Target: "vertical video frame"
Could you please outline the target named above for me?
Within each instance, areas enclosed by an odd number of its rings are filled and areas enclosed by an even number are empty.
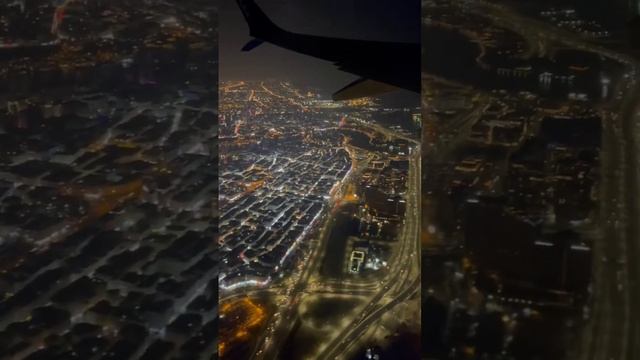
[[[220,54],[220,231],[218,243],[221,258],[219,355],[223,359],[420,359],[420,136],[420,5],[418,1],[296,1],[243,1],[227,2],[221,7]]]

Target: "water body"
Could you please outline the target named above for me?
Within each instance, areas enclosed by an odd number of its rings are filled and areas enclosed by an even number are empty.
[[[342,129],[341,132],[350,139],[350,143],[359,148],[364,149],[368,151],[376,151],[380,150],[380,146],[376,146],[376,144],[373,144],[371,139],[368,135],[361,132],[348,129]]]
[[[529,91],[548,98],[566,99],[568,92],[585,92],[595,99],[599,96],[601,87],[600,80],[600,71],[603,65],[599,57],[591,53],[578,50],[572,50],[566,49],[558,51],[553,59],[547,58],[533,58],[528,60],[504,58],[497,60],[506,67],[525,66],[532,66],[534,70],[532,74],[525,78],[499,76],[497,69],[498,65],[491,62],[482,67],[477,61],[481,51],[480,46],[467,36],[456,30],[434,26],[423,26],[423,42],[424,54],[422,60],[423,72],[443,78],[485,90],[502,89],[509,91]],[[548,88],[541,87],[538,78],[538,74],[547,71],[557,74],[568,74],[569,66],[585,66],[591,69],[587,74],[579,75],[572,86],[556,81]],[[483,60],[488,61],[486,56]]]
[[[476,44],[471,42],[469,38],[459,32],[432,26],[423,26],[423,44],[424,54],[422,58],[423,71],[443,77],[463,81],[479,81],[484,75],[475,60],[481,53],[480,47]]]

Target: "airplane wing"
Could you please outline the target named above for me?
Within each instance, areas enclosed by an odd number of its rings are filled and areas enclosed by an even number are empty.
[[[236,0],[248,24],[250,36],[254,38],[243,47],[243,51],[250,51],[265,42],[303,54],[333,62],[340,70],[357,75],[362,78],[335,93],[333,98],[343,100],[356,97],[371,96],[390,91],[394,88],[400,88],[415,92],[420,92],[420,43],[412,43],[389,42],[334,38],[295,33],[284,30],[273,23],[257,4],[252,0]]]
[[[358,98],[375,96],[396,90],[397,88],[393,86],[373,80],[360,78],[336,92],[331,96],[334,101],[346,100]]]

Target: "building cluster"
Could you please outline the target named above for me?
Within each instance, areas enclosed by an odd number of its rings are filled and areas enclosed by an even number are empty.
[[[472,128],[471,140],[479,142],[486,145],[492,145],[508,147],[514,147],[522,143],[527,132],[528,118],[533,115],[533,112],[525,108],[510,107],[509,105],[502,102],[489,103],[483,108],[481,116]]]
[[[602,128],[607,119],[588,102],[603,102],[613,100],[613,82],[607,74],[620,74],[619,67],[594,54],[574,49],[554,49],[554,56],[527,56],[529,40],[473,11],[451,11],[459,6],[443,0],[430,5],[449,15],[444,24],[432,23],[436,34],[460,44],[454,50],[471,59],[459,77],[448,76],[434,59],[430,71],[472,85],[473,90],[435,80],[425,97],[428,105],[425,114],[435,125],[424,130],[427,137],[423,166],[423,203],[432,204],[436,210],[428,213],[427,250],[423,258],[423,267],[438,269],[423,276],[423,283],[427,284],[423,303],[423,334],[440,339],[422,345],[428,353],[462,359],[534,356],[552,359],[562,354],[568,323],[579,324],[590,305],[594,239],[589,234],[599,221],[598,206]],[[464,36],[451,35],[450,20],[460,25],[457,33]],[[478,45],[469,46],[469,39],[476,40]],[[481,31],[478,24],[486,25],[487,31]]]
[[[339,149],[308,149],[291,147],[289,154],[286,148],[282,148],[275,154],[264,153],[251,159],[246,152],[243,156],[253,161],[249,167],[261,167],[261,175],[265,177],[258,180],[252,179],[253,171],[249,168],[235,168],[235,165],[248,165],[241,162],[226,165],[221,174],[221,195],[225,200],[221,209],[220,228],[220,242],[225,270],[221,277],[221,287],[226,288],[248,284],[266,283],[285,271],[300,254],[300,248],[307,235],[318,227],[320,216],[326,209],[331,191],[344,177],[349,170],[350,162],[347,153]],[[231,198],[226,199],[225,189],[241,190]]]
[[[0,206],[3,255],[0,283],[6,291],[0,302],[0,322],[7,356],[40,352],[52,355],[68,351],[71,357],[83,358],[98,353],[119,359],[146,348],[156,354],[180,349],[175,344],[201,342],[195,349],[212,348],[210,337],[215,333],[212,312],[217,300],[217,262],[214,252],[215,229],[209,220],[214,213],[217,172],[211,146],[215,143],[215,113],[208,110],[158,103],[132,106],[129,101],[105,95],[92,95],[92,99],[78,100],[75,104],[37,105],[3,118]],[[61,108],[60,113],[47,118],[41,114],[52,106]],[[100,116],[100,107],[114,112]],[[44,351],[38,347],[43,341],[49,345]],[[173,340],[152,340],[160,337]],[[190,353],[191,344],[184,347]]]
[[[549,113],[543,109],[532,107],[522,111],[506,99],[501,99],[484,106],[467,138],[449,166],[439,169],[447,180],[443,184],[452,205],[453,232],[461,231],[460,236],[470,259],[474,264],[480,276],[492,274],[492,281],[477,282],[478,288],[501,299],[513,299],[542,306],[552,303],[570,307],[579,306],[585,298],[590,281],[591,257],[590,241],[578,235],[579,229],[594,220],[601,131],[601,120],[596,113],[572,110]],[[535,292],[523,293],[523,287]],[[555,298],[561,292],[562,300]],[[501,135],[496,135],[499,128]]]
[[[445,323],[429,325],[428,331],[442,331],[446,341],[437,352],[446,349],[475,354],[523,353],[528,335],[543,328],[560,329],[563,319],[581,311],[589,299],[589,290],[592,280],[592,239],[584,236],[584,229],[595,220],[596,212],[595,196],[598,173],[600,119],[583,114],[568,116],[529,118],[531,129],[515,148],[510,144],[480,144],[470,139],[460,155],[450,164],[433,168],[440,174],[439,185],[447,190],[437,196],[442,214],[436,216],[447,220],[440,223],[439,231],[446,231],[451,240],[449,255],[434,255],[425,260],[425,266],[441,269],[445,272],[430,274],[422,279],[438,290],[424,300],[423,314],[428,320],[446,319]],[[559,349],[549,346],[562,335],[560,330],[545,332],[533,349],[548,354]],[[438,287],[442,280],[451,287],[447,290]],[[441,296],[451,296],[449,301],[436,300]],[[474,336],[470,336],[469,329],[475,329]],[[550,312],[561,314],[556,319]]]
[[[358,186],[358,195],[355,199],[357,206],[353,214],[357,224],[347,242],[347,257],[349,261],[349,271],[353,273],[374,272],[386,266],[391,253],[392,246],[398,241],[401,234],[401,226],[405,223],[406,197],[410,196],[407,192],[408,163],[406,159],[402,160],[383,160],[373,161],[369,167],[363,171]]]
[[[134,84],[143,85],[147,84],[162,85],[190,79],[191,83],[212,83],[216,81],[217,64],[217,48],[211,45],[217,38],[217,19],[215,9],[210,5],[195,13],[190,10],[196,0],[184,1],[178,6],[168,6],[158,1],[145,1],[145,6],[139,6],[139,2],[126,0],[110,1],[95,0],[86,1],[25,0],[0,5],[0,91],[24,97],[40,92],[70,91],[72,87],[90,88],[94,91],[136,91],[130,87]]]
[[[302,92],[288,83],[266,82],[223,83],[221,124],[220,237],[219,241],[224,268],[220,278],[222,288],[228,290],[245,286],[265,285],[284,274],[304,255],[308,236],[319,228],[321,218],[326,212],[332,198],[351,169],[351,158],[342,145],[342,138],[337,131],[340,116],[333,110],[313,107],[313,96]]]
[[[83,18],[120,24],[123,16],[140,15],[128,1],[79,1],[64,10],[57,10],[51,1],[19,1],[0,4],[0,76],[3,80],[0,98],[0,321],[0,358],[125,359],[195,358],[216,352],[218,259],[215,249],[217,189],[217,94],[215,87],[216,65],[204,55],[217,52],[217,43],[189,53],[181,66],[179,52],[167,50],[162,61],[185,70],[171,78],[147,77],[154,65],[140,60],[146,46],[143,30],[130,37],[114,32],[113,38],[102,40],[65,33],[52,34],[49,27],[56,11],[63,28]],[[205,34],[216,29],[169,10],[160,2],[146,1],[149,25],[170,17]],[[38,35],[30,39],[19,21],[23,15],[28,20]],[[94,10],[82,7],[102,4],[114,10],[95,15]],[[214,6],[204,12],[216,14]],[[102,51],[112,51],[117,56],[109,56]]]
[[[261,82],[240,81],[222,83],[221,122],[220,245],[225,269],[221,277],[221,288],[228,290],[250,286],[265,286],[289,273],[299,261],[309,255],[309,241],[333,206],[359,204],[349,216],[360,222],[355,233],[335,229],[342,239],[336,242],[344,245],[335,256],[349,263],[352,247],[360,249],[360,263],[352,269],[379,268],[388,253],[388,244],[370,245],[370,241],[381,240],[386,241],[395,240],[397,229],[404,216],[408,163],[411,147],[407,140],[389,140],[364,124],[374,114],[392,117],[392,111],[382,111],[370,100],[331,106],[312,91],[301,90],[289,83],[269,81]],[[347,241],[349,235],[356,236],[358,241]]]

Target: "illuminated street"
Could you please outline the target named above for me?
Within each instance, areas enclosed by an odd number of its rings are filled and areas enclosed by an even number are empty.
[[[291,356],[307,356],[323,358],[346,358],[372,341],[379,342],[376,337],[363,337],[369,325],[378,324],[384,313],[419,293],[419,154],[415,137],[400,128],[393,130],[376,122],[375,118],[386,111],[389,115],[409,117],[407,109],[380,110],[373,100],[336,103],[320,99],[310,91],[301,91],[289,83],[246,82],[223,83],[221,136],[221,230],[220,243],[224,251],[223,262],[227,266],[221,277],[223,304],[249,294],[267,299],[277,308],[263,332],[245,343],[256,343],[253,357],[257,359],[278,357],[284,350]],[[339,322],[313,314],[334,301],[338,307],[348,304],[358,304],[354,309],[346,310]],[[350,263],[351,247],[365,254],[362,270],[355,274]],[[315,339],[303,349],[294,339],[304,334]],[[237,249],[252,249],[234,251],[235,243],[246,244]]]

